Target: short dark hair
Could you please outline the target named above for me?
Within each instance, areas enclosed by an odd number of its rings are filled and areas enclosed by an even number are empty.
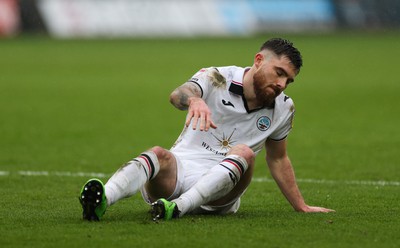
[[[276,55],[281,56],[286,56],[291,62],[294,66],[297,71],[299,72],[301,67],[303,63],[301,54],[298,49],[294,47],[292,42],[286,39],[280,38],[273,38],[268,40],[261,46],[260,51],[267,50],[269,50],[275,53]]]

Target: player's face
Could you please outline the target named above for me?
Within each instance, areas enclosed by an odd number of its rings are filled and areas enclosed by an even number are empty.
[[[288,84],[294,81],[294,77],[296,76],[296,71],[294,67],[286,56],[279,57],[269,52],[264,52],[256,54],[255,62],[256,70],[253,76],[253,85],[257,100],[259,105],[264,106],[271,106],[275,99],[283,90],[287,88]]]

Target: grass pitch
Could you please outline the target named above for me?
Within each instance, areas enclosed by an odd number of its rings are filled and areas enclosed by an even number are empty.
[[[89,223],[81,220],[81,210],[77,198],[81,187],[92,172],[105,173],[104,180],[122,164],[151,146],[158,145],[168,148],[172,145],[183,127],[185,113],[174,109],[168,102],[168,94],[202,67],[229,65],[247,66],[252,64],[253,57],[264,40],[275,35],[237,39],[129,40],[82,40],[58,41],[45,38],[26,38],[0,41],[0,247],[95,247],[158,247],[162,246],[183,247],[227,247],[231,246],[286,247],[400,247],[399,177],[400,121],[397,96],[400,90],[397,68],[400,55],[399,33],[373,33],[369,34],[287,35],[303,53],[304,67],[295,82],[285,92],[294,99],[296,106],[295,126],[289,137],[289,154],[294,165],[301,190],[308,203],[335,209],[337,213],[323,214],[301,214],[293,211],[270,178],[262,153],[257,157],[255,179],[244,196],[240,210],[236,215],[223,217],[217,216],[190,215],[176,221],[153,223],[148,212],[148,207],[138,195],[120,202],[108,209],[104,219],[98,223]]]

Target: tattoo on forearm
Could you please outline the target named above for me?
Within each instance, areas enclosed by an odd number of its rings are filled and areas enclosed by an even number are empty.
[[[180,92],[179,106],[177,107],[180,109],[187,109],[189,104],[188,105],[188,100],[189,96],[183,92]]]
[[[192,82],[188,82],[184,84],[181,87],[185,88],[187,92],[188,92],[190,96],[196,96],[201,97],[201,91],[198,85]]]
[[[179,109],[183,110],[187,110],[189,105],[189,98],[194,96],[201,97],[201,91],[199,88],[199,86],[193,83],[189,82],[187,82],[179,87],[175,90],[176,94],[176,100],[173,104]]]

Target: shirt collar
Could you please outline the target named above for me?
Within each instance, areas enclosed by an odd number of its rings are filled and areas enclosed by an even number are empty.
[[[243,102],[246,109],[248,113],[257,111],[261,109],[263,109],[263,107],[252,110],[249,110],[248,107],[246,99],[244,98],[243,91],[243,83],[244,73],[251,69],[249,68],[251,67],[247,67],[236,71],[233,76],[233,78],[231,82],[229,87],[229,91],[235,94],[242,96]],[[272,105],[265,108],[272,109],[275,107],[275,100]]]
[[[234,72],[233,79],[232,79],[229,87],[229,91],[235,94],[244,96],[243,95],[243,81],[244,73],[250,69],[250,67],[245,67],[247,68],[243,68]]]

